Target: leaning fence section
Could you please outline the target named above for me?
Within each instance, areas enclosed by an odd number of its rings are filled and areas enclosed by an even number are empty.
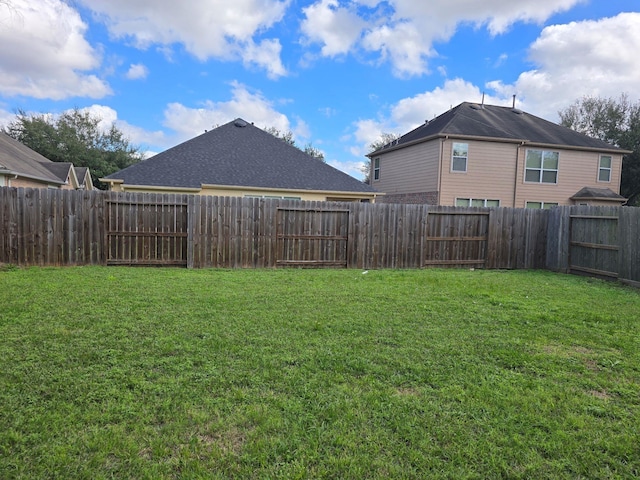
[[[457,267],[499,269],[547,269],[564,272],[583,273],[640,282],[640,209],[624,207],[560,207],[549,210],[498,208],[464,208],[421,205],[348,203],[165,194],[152,194],[4,188],[0,189],[0,262],[21,265],[142,265],[185,266],[191,268],[267,268],[272,267],[389,268]]]

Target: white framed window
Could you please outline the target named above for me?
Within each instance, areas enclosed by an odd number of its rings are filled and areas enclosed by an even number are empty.
[[[462,143],[454,142],[452,150],[451,171],[454,172],[467,172],[468,150],[468,143]]]
[[[535,202],[537,201],[529,202],[530,201],[526,202],[526,208],[537,209],[549,209],[558,206],[558,202]]]
[[[528,149],[526,155],[525,182],[536,183],[540,183],[557,184],[558,174],[559,152],[533,149]]]
[[[373,179],[375,180],[379,180],[380,176],[380,158],[376,158],[374,159],[373,172]]]
[[[253,195],[249,194],[244,196],[244,198],[250,198],[271,199],[275,199],[294,200],[301,200],[301,197],[286,196],[268,195]]]
[[[473,207],[500,207],[500,201],[493,199],[486,199],[464,198],[456,198],[455,205],[459,207],[466,207],[470,206]]]
[[[600,155],[599,165],[598,180],[600,182],[611,182],[611,177],[612,157],[608,155]]]

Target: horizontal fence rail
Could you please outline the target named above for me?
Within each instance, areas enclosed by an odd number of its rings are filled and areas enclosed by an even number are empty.
[[[627,207],[559,207],[548,210],[500,208],[469,208],[416,205],[325,202],[231,197],[10,188],[3,186],[0,190],[0,262],[21,265],[158,265],[206,268],[331,267],[368,269],[389,268],[420,268],[431,266],[501,269],[547,269],[564,272],[583,273],[640,282],[640,209]]]

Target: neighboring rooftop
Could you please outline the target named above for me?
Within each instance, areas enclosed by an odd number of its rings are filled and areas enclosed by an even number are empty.
[[[53,162],[4,133],[0,131],[0,170],[4,170],[14,174],[38,180],[61,185],[65,183],[68,175],[71,164],[67,163],[59,163]]]
[[[190,188],[199,188],[203,185],[217,185],[306,190],[363,192],[376,192],[372,187],[330,166],[267,132],[239,118],[169,149],[150,158],[107,176],[106,180],[122,180],[125,184]]]
[[[416,142],[424,141],[448,135],[492,138],[517,142],[523,141],[536,144],[566,146],[577,148],[618,151],[619,149],[601,140],[592,138],[568,128],[543,119],[514,108],[489,105],[482,105],[464,102],[430,121],[426,122],[417,128],[370,154],[369,156]]]

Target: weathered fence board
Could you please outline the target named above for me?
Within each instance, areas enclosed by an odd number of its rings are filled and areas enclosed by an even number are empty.
[[[186,266],[190,268],[263,268],[279,266],[333,266],[368,269],[385,268],[420,268],[433,265],[512,269],[526,268],[601,274],[640,283],[640,209],[627,207],[560,207],[549,210],[465,208],[416,205],[316,202],[272,199],[153,194],[1,188],[0,192],[0,262],[22,265],[106,265],[113,264]]]

